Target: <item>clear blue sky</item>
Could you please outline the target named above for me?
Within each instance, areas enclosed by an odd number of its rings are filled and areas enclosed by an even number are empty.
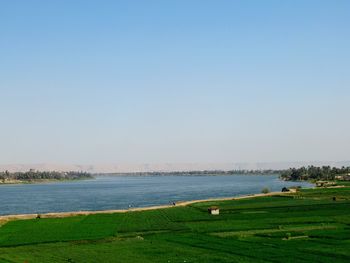
[[[350,1],[333,0],[249,1],[214,0],[132,1],[20,1],[13,0],[0,2],[0,163],[110,163],[125,162],[140,163],[185,162],[298,161],[323,160],[335,161],[350,160]]]

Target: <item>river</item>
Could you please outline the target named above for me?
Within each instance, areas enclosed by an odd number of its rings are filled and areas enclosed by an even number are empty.
[[[0,215],[58,212],[83,211],[108,210],[115,209],[125,209],[131,207],[144,207],[158,205],[165,205],[173,202],[212,198],[239,196],[250,194],[260,193],[265,186],[272,191],[280,191],[284,186],[288,187],[293,186],[311,187],[312,184],[305,182],[293,182],[280,180],[277,175],[237,175],[223,176],[219,175],[211,176],[179,176],[165,175],[163,176],[98,176],[94,179],[75,181],[68,181],[51,183],[33,184],[0,185]]]

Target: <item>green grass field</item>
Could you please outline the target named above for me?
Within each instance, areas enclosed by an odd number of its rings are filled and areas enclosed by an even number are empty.
[[[309,189],[293,195],[285,195],[228,201],[197,203],[189,206],[147,211],[110,214],[101,214],[63,218],[40,219],[11,221],[0,227],[0,262],[46,262],[181,262],[338,262],[350,262],[350,187],[345,188],[319,189]],[[212,205],[220,206],[220,215],[216,216],[208,215],[207,208]]]

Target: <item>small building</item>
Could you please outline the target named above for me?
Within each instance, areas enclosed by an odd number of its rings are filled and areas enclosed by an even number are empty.
[[[284,192],[295,193],[299,191],[299,187],[294,187],[286,188],[288,187],[283,187],[281,191]]]
[[[219,215],[219,207],[215,206],[210,207],[208,209],[208,213],[212,215]]]
[[[335,176],[335,180],[344,181],[350,181],[350,172],[349,174],[339,175]]]
[[[335,182],[323,181],[317,181],[316,183],[316,187],[328,187],[336,185],[336,184]]]

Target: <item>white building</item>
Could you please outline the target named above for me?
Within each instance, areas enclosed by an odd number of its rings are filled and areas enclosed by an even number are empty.
[[[212,215],[219,215],[219,207],[213,206],[208,208],[208,212]]]

